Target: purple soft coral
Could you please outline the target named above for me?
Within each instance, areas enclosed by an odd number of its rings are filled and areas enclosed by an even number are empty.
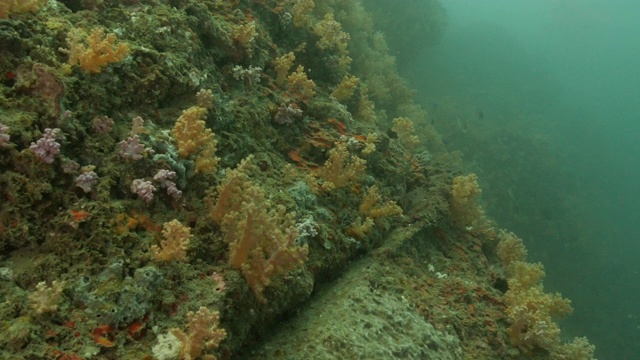
[[[53,129],[49,128],[45,128],[45,132],[41,138],[35,143],[31,142],[30,150],[36,154],[40,159],[49,164],[53,163],[55,155],[59,153],[60,144],[56,140],[61,130],[57,128]]]
[[[134,179],[131,187],[131,191],[136,194],[147,203],[151,202],[153,199],[154,194],[153,194],[156,189],[151,182],[143,179]]]

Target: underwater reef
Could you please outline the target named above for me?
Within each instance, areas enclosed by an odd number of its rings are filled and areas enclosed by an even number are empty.
[[[0,359],[256,359],[285,358],[592,359],[594,349],[585,338],[563,339],[557,320],[572,310],[568,299],[543,291],[544,266],[527,262],[523,240],[496,225],[482,210],[477,175],[463,173],[458,154],[449,153],[428,120],[430,114],[413,101],[413,92],[399,75],[384,34],[368,11],[359,0],[10,0],[0,3],[0,327]],[[434,35],[446,24],[441,12],[432,17]]]

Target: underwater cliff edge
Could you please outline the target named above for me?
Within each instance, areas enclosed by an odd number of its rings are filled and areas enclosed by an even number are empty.
[[[593,359],[594,347],[584,338],[563,340],[556,320],[571,311],[569,299],[543,292],[543,264],[527,262],[523,241],[487,218],[478,200],[481,192],[477,175],[462,173],[458,154],[447,152],[440,136],[428,122],[429,113],[413,102],[413,92],[398,74],[384,35],[376,26],[376,21],[358,0],[263,0],[81,1],[11,0],[0,3],[0,292],[1,358],[42,359],[186,359],[309,358],[373,358],[438,356],[443,359]],[[446,26],[442,10],[430,18],[434,27]]]

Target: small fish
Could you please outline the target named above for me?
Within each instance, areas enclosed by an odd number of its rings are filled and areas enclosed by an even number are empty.
[[[116,345],[113,342],[107,338],[103,336],[114,331],[113,327],[108,325],[102,324],[95,328],[92,333],[94,342],[102,346],[107,347],[112,347]]]
[[[98,344],[105,347],[112,347],[116,345],[111,341],[104,337],[100,336],[94,336],[94,342]]]
[[[461,129],[463,133],[466,133],[468,129],[468,126],[466,120],[465,120],[459,116],[456,116],[456,123],[459,129]]]
[[[339,121],[334,118],[329,118],[327,121],[335,127],[335,128],[341,135],[345,135],[346,133],[346,126],[343,122]]]
[[[75,222],[81,222],[83,221],[91,214],[83,210],[79,210],[77,211],[72,209],[70,211],[72,219]]]
[[[145,332],[145,325],[142,321],[137,321],[127,327],[129,337],[134,340],[138,340],[142,338],[144,336]]]
[[[132,334],[136,334],[141,332],[141,330],[146,326],[141,322],[135,322],[128,327],[129,332]]]
[[[478,110],[478,114],[477,112],[478,118],[479,120],[483,120],[484,116],[484,112],[482,110]]]

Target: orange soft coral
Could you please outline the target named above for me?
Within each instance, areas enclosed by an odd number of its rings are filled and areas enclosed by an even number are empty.
[[[120,62],[129,55],[130,49],[128,43],[120,43],[116,44],[117,38],[115,34],[111,33],[105,35],[103,28],[95,28],[83,40],[80,31],[72,31],[68,36],[67,41],[70,48],[62,50],[69,54],[69,65],[79,64],[82,69],[93,74],[101,72],[102,68],[111,63]]]
[[[0,3],[0,19],[4,18],[8,18],[10,15],[28,12],[34,12],[38,10],[46,4],[46,0],[2,0]]]

